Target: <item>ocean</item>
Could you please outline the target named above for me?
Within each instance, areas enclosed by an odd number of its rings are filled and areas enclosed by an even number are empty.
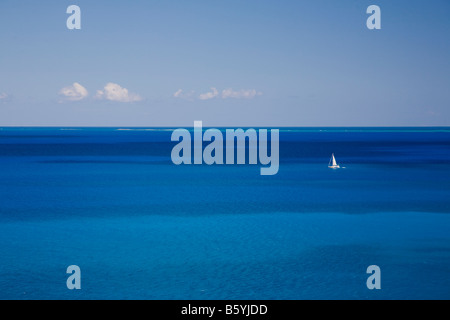
[[[280,128],[280,166],[277,176],[260,176],[260,165],[175,165],[170,161],[172,128],[0,128],[0,299],[325,299],[450,299],[450,128]],[[81,290],[68,290],[66,268],[75,264],[81,268]],[[381,273],[381,290],[368,290],[366,269],[372,265],[380,266]],[[343,169],[333,170],[327,167],[332,152]]]

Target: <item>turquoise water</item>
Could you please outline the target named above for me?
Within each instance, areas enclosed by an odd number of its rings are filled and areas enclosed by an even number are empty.
[[[259,176],[260,166],[176,166],[170,163],[171,130],[117,130],[118,128],[63,130],[59,128],[2,128],[0,136],[0,299],[450,299],[450,131],[446,128],[283,128],[280,134],[280,170],[276,176]],[[72,291],[66,288],[66,267],[74,264],[80,266],[82,274],[82,290]],[[376,264],[382,269],[381,290],[371,291],[366,288],[367,266]],[[334,171],[326,168],[332,151],[345,169]]]

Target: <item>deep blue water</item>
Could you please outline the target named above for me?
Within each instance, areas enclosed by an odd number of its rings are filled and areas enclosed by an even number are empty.
[[[171,149],[176,144],[170,141],[171,130],[119,130],[115,128],[1,128],[0,134],[0,299],[450,299],[450,128],[283,128],[280,133],[280,170],[276,176],[259,176],[260,165],[206,166],[174,166],[170,160]],[[66,268],[70,265],[79,265],[82,273],[82,290],[72,291],[66,288]],[[382,290],[370,291],[366,286],[368,265],[380,265]],[[326,168],[332,151],[345,169],[334,171]]]

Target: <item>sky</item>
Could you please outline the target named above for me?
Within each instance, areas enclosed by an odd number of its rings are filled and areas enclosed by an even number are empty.
[[[44,0],[38,1],[0,0],[0,126],[39,126],[192,127],[195,120],[202,120],[204,126],[214,127],[259,126],[281,127],[292,126],[450,126],[450,0],[415,1],[361,0],[222,0],[82,1]],[[366,27],[367,9],[372,4],[381,8],[381,30],[370,30]],[[66,11],[71,4],[81,8],[81,30],[69,30],[65,23],[70,16]]]

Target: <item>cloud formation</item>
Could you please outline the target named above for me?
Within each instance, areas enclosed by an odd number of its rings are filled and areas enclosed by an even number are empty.
[[[178,90],[172,95],[177,98],[181,97],[181,96],[183,92],[183,90],[181,89]]]
[[[199,99],[202,100],[207,100],[212,99],[218,96],[219,94],[218,90],[216,88],[212,87],[211,89],[212,91],[207,93],[201,94],[199,95]]]
[[[242,99],[250,99],[263,94],[260,92],[258,92],[254,89],[247,90],[233,91],[233,88],[229,88],[222,91],[222,98],[225,99],[229,98]]]
[[[197,99],[203,100],[207,100],[212,99],[218,97],[224,99],[232,98],[237,99],[252,99],[263,94],[263,93],[254,89],[240,90],[236,91],[231,88],[224,89],[219,96],[219,91],[215,87],[211,87],[211,91],[206,93],[200,94]],[[178,89],[173,95],[173,97],[178,98],[193,100],[193,98],[195,93],[196,92],[192,91],[185,93],[182,89]]]
[[[95,98],[100,99],[105,99],[110,101],[125,102],[133,102],[142,101],[142,96],[141,98],[138,94],[130,93],[127,88],[123,88],[119,85],[114,83],[109,83],[101,90],[97,90],[97,94],[96,94]]]
[[[88,96],[88,92],[86,88],[79,84],[79,83],[75,82],[73,85],[62,88],[59,93],[63,96],[64,96],[66,100],[71,101],[79,101],[84,99]]]
[[[11,96],[4,92],[0,92],[0,104],[4,104],[10,101],[11,101]]]
[[[173,95],[173,97],[181,99],[184,99],[192,101],[195,93],[194,91],[186,92],[185,93],[182,89],[178,89]]]

